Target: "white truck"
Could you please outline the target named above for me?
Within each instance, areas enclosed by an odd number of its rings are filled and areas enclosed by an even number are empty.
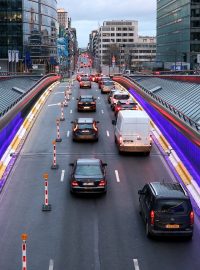
[[[119,151],[119,153],[122,152],[142,152],[146,155],[149,155],[152,147],[152,139],[150,127],[150,119],[148,115],[145,111],[135,110],[122,110],[124,111],[119,111],[117,119],[112,122],[115,126],[115,130],[114,133],[115,137],[115,141],[118,147]]]

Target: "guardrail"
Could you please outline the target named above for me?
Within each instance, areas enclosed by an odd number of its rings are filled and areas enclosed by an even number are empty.
[[[172,105],[161,98],[155,94],[148,90],[144,87],[140,85],[137,81],[133,79],[126,75],[122,77],[124,77],[129,80],[135,84],[139,87],[154,99],[161,104],[167,109],[169,110],[177,116],[186,123],[190,125],[193,129],[194,127],[196,131],[200,133],[200,124],[194,121],[186,115]]]
[[[22,99],[35,87],[43,80],[46,78],[54,76],[58,76],[57,75],[56,73],[51,73],[49,74],[48,74],[44,76],[39,80],[29,89],[17,99],[13,102],[5,109],[1,112],[0,113],[0,118],[2,117],[14,106]],[[23,74],[19,74],[22,76],[16,75],[20,73],[12,73],[13,75],[13,77],[34,77],[34,75],[29,74],[25,75]],[[1,73],[0,75],[1,77]],[[38,77],[37,75],[36,77]]]

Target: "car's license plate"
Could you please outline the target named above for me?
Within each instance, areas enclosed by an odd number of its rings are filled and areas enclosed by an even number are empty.
[[[83,130],[82,133],[89,133],[89,130]]]
[[[83,183],[83,186],[94,186],[94,183],[90,182],[88,183]]]
[[[84,109],[89,109],[91,107],[85,106],[84,105]]]
[[[166,228],[171,229],[176,229],[180,228],[180,225],[178,224],[168,224],[167,223]]]

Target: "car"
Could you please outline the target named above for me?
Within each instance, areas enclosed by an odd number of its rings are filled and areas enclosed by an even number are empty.
[[[193,235],[194,217],[194,213],[191,202],[189,196],[180,183],[166,182],[162,182],[152,182],[145,184],[143,188],[138,191],[139,197],[139,201],[140,213],[145,223],[146,227],[146,233],[147,237],[156,236],[184,236],[190,239]]]
[[[101,85],[103,81],[111,81],[109,80],[113,81],[112,80],[110,77],[106,76],[103,76],[99,77],[98,81],[98,85],[99,89],[101,89]]]
[[[79,84],[80,84],[80,88],[91,88],[91,82],[89,78],[90,77],[88,77],[84,76],[86,77],[81,77]]]
[[[114,88],[113,90],[112,88],[108,94],[108,98],[106,99],[108,99],[108,103],[111,103],[111,97],[113,96],[114,92],[119,91],[120,91],[120,89]]]
[[[129,93],[127,92],[115,91],[117,92],[114,92],[110,99],[111,107],[111,108],[114,112],[115,106],[118,100],[127,100],[125,101],[131,100]]]
[[[77,107],[78,111],[96,111],[96,98],[95,98],[91,95],[81,95],[78,99],[77,97],[78,102],[77,103]]]
[[[91,74],[90,77],[90,81],[95,82],[95,74]]]
[[[73,193],[106,193],[107,191],[107,187],[106,172],[105,168],[107,164],[102,162],[102,160],[95,158],[80,158],[76,160],[74,161],[76,162],[68,164],[72,167],[72,170],[70,178],[70,192]]]
[[[137,110],[139,109],[138,104],[138,103],[132,100],[118,100],[114,109],[115,116],[117,117],[119,111],[122,110]]]
[[[115,87],[115,85],[113,81],[103,81],[101,85],[101,91],[102,95],[104,93],[109,93],[111,90],[112,89],[116,88]]]
[[[95,118],[79,118],[74,121],[70,122],[73,124],[72,129],[72,135],[73,141],[84,141],[89,140],[98,141],[98,130],[97,123],[99,123],[100,122],[93,119]]]

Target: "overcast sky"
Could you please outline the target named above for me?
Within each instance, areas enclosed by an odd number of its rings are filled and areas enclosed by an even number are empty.
[[[92,0],[58,0],[58,8],[63,8],[69,13],[69,17],[71,17],[72,23],[72,27],[75,27],[77,31],[78,43],[80,48],[86,47],[89,41],[89,35],[91,31],[96,29],[103,24],[103,21],[110,20],[137,20],[139,24],[139,35],[156,35],[156,0]]]

